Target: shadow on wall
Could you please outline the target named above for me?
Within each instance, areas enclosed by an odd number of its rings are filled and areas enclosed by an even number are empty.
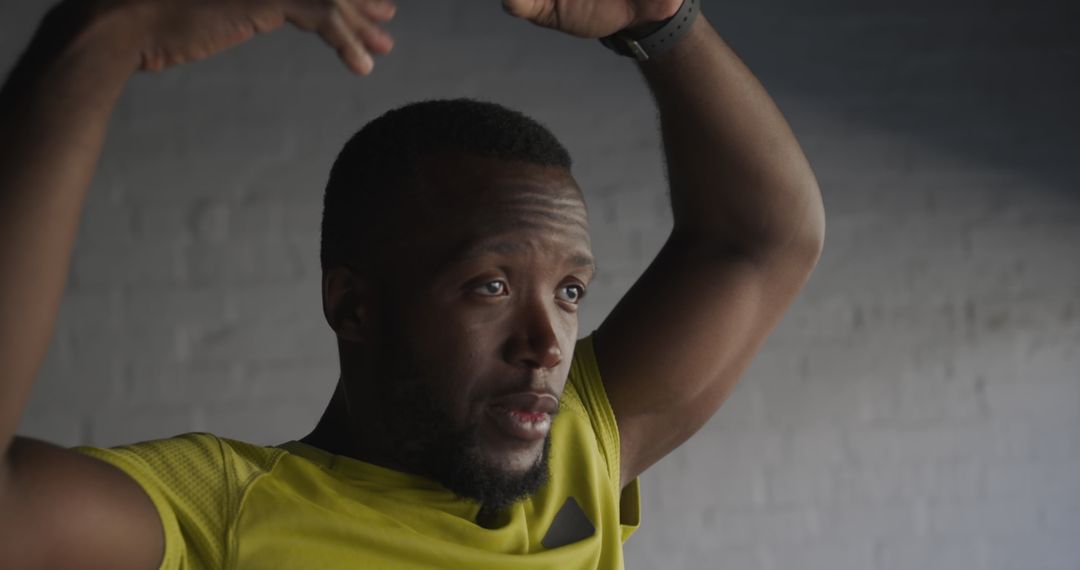
[[[1010,1],[960,0],[941,3],[924,0],[900,3],[831,0],[811,3],[788,1],[767,6],[750,1],[713,7],[713,19],[771,91],[796,94],[800,102],[843,123],[910,139],[915,144],[996,169],[1022,171],[1025,177],[1042,185],[1080,193],[1080,142],[1074,134],[1080,122],[1080,37],[1076,32],[1080,3],[1060,0]],[[741,24],[724,26],[724,19]]]

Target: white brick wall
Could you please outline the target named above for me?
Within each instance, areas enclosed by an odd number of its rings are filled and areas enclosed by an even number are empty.
[[[821,182],[829,217],[827,249],[809,285],[750,368],[732,399],[699,435],[644,476],[644,526],[627,546],[628,567],[749,570],[1080,569],[1080,161],[1076,41],[1064,2],[907,4],[886,9],[837,1],[709,4],[705,9],[778,100],[805,146]],[[317,249],[321,191],[336,150],[357,127],[392,106],[419,98],[466,95],[502,101],[547,122],[576,155],[575,174],[588,195],[600,272],[584,314],[583,331],[594,328],[659,247],[670,225],[650,100],[633,68],[589,42],[556,36],[504,18],[495,3],[417,1],[402,3],[394,29],[399,46],[370,79],[354,78],[314,39],[290,30],[253,42],[211,61],[133,80],[116,113],[106,152],[88,202],[56,336],[19,431],[65,444],[109,445],[199,429],[269,444],[300,436],[312,427],[336,380],[336,348],[319,310]],[[44,4],[4,2],[0,8],[0,64],[8,67],[27,41]]]

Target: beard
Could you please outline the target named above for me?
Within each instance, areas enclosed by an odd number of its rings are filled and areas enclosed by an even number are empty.
[[[540,457],[524,472],[514,472],[484,456],[477,435],[477,425],[459,425],[448,412],[450,406],[437,400],[431,387],[445,381],[444,376],[438,372],[446,367],[431,361],[412,348],[400,332],[390,325],[382,337],[384,341],[377,366],[376,382],[372,389],[383,412],[378,419],[385,452],[406,469],[436,481],[458,496],[479,503],[481,509],[477,519],[489,521],[514,503],[531,496],[547,482],[549,471],[550,432],[545,439]]]

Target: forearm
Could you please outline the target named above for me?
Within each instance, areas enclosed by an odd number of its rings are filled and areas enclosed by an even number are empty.
[[[41,360],[45,356],[63,291],[83,200],[99,157],[111,111],[138,62],[136,52],[124,45],[124,27],[113,25],[112,16],[103,16],[83,25],[82,15],[55,11],[49,15],[0,92],[0,276],[0,416],[0,452],[7,452]]]
[[[696,19],[689,34],[667,53],[639,65],[659,108],[676,231],[698,239],[714,240],[722,247],[758,252],[787,247],[819,248],[824,238],[824,212],[815,177],[787,122],[760,83],[703,17]]]

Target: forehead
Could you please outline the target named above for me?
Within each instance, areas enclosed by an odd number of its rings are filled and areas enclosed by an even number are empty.
[[[415,238],[425,243],[425,249],[445,255],[483,252],[512,254],[526,247],[540,244],[574,253],[588,253],[589,243],[587,210],[579,188],[567,169],[465,155],[450,155],[424,159],[419,166],[410,212],[414,215]]]

